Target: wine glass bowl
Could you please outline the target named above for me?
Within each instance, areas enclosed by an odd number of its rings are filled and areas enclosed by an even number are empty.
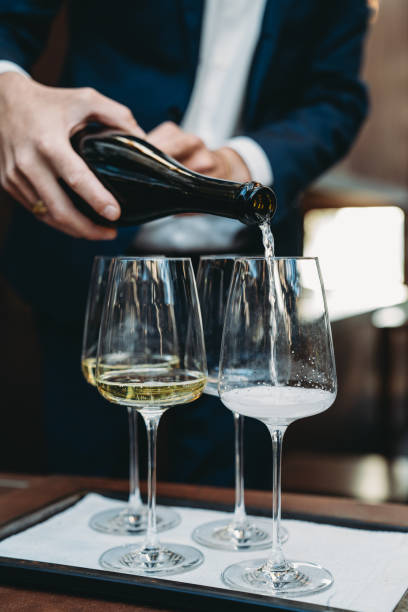
[[[234,512],[231,518],[205,523],[197,527],[193,532],[193,539],[199,544],[213,548],[227,550],[241,551],[267,548],[271,544],[270,527],[270,522],[261,518],[251,519],[246,515],[244,497],[243,454],[243,441],[244,417],[237,413],[233,413],[235,446],[235,505]],[[197,286],[202,312],[208,371],[208,378],[204,393],[218,397],[218,381],[221,341],[226,307],[232,274],[237,255],[201,256],[197,274]],[[288,536],[286,529],[281,528],[280,537],[282,542],[286,541]]]
[[[218,397],[218,377],[220,352],[225,310],[236,255],[212,255],[210,256],[201,256],[197,272],[197,289],[201,306],[208,372],[207,382],[204,393]]]
[[[141,414],[146,426],[148,438],[148,514],[145,540],[141,545],[132,544],[107,550],[101,557],[100,564],[107,569],[142,575],[165,575],[183,572],[198,566],[203,560],[203,554],[193,547],[170,543],[160,543],[157,536],[156,505],[156,450],[157,428],[161,416],[169,407],[192,402],[201,395],[206,383],[206,363],[200,311],[191,261],[186,258],[142,257],[124,258],[115,259],[100,329],[96,367],[96,381],[99,392],[112,403],[129,407]]]
[[[281,449],[284,432],[289,424],[298,419],[324,411],[332,404],[336,396],[337,386],[333,347],[322,281],[317,258],[266,258],[256,257],[236,260],[226,315],[220,358],[219,391],[222,402],[230,409],[242,415],[258,419],[268,427],[272,438],[273,460],[272,544],[269,558],[246,561],[229,566],[223,573],[223,580],[228,586],[272,595],[303,594],[319,591],[328,587],[332,582],[332,574],[316,563],[286,560],[278,537],[280,525],[280,481]]]
[[[96,386],[95,373],[98,338],[103,304],[107,287],[110,266],[113,258],[108,256],[96,256],[93,261],[87,299],[84,323],[84,329],[82,341],[81,364],[81,370],[86,381],[93,386]]]
[[[139,478],[137,445],[138,429],[137,425],[138,413],[129,405],[128,410],[130,451],[129,456],[130,489],[127,506],[103,510],[92,516],[89,523],[90,527],[99,532],[118,535],[137,535],[145,532],[147,524],[147,508],[143,505],[139,485]],[[93,261],[85,317],[81,359],[81,369],[86,381],[96,387],[95,375],[98,339],[104,302],[108,286],[109,274],[112,262],[114,258],[109,256],[96,256]],[[157,525],[159,532],[175,526],[180,522],[180,515],[170,508],[158,507]],[[128,357],[124,352],[118,360],[122,368]],[[118,365],[115,360],[110,366],[114,368]]]

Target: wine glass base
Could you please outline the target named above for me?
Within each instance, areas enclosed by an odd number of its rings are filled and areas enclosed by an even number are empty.
[[[142,506],[137,514],[130,512],[129,507],[121,508],[115,508],[108,510],[102,511],[92,516],[89,522],[89,526],[96,531],[109,534],[120,535],[139,535],[146,532],[147,524],[147,507]],[[181,521],[180,515],[175,511],[170,508],[159,506],[157,508],[157,531],[160,532],[177,526]]]
[[[230,519],[224,519],[203,524],[199,526],[193,531],[192,536],[193,540],[199,544],[208,547],[218,549],[234,551],[239,551],[262,550],[270,547],[272,543],[271,536],[272,523],[261,519],[249,520],[244,528],[235,528]],[[280,542],[283,543],[288,539],[288,532],[282,525],[280,528]]]
[[[100,557],[99,562],[103,568],[116,571],[138,575],[146,575],[151,576],[176,574],[186,572],[196,568],[204,562],[204,556],[200,551],[192,547],[184,545],[169,543],[160,543],[158,551],[153,554],[147,553],[142,546],[128,545],[113,548],[108,550]]]
[[[324,590],[330,587],[333,582],[333,578],[330,572],[319,565],[307,562],[288,561],[289,567],[288,571],[280,572],[268,572],[264,567],[268,563],[268,559],[255,559],[234,564],[227,567],[222,574],[222,579],[226,585],[235,589],[259,593],[266,595],[281,597],[298,595],[300,596]]]

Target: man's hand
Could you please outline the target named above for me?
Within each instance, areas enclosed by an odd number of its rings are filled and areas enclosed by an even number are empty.
[[[208,149],[200,138],[192,134],[187,133],[174,123],[166,122],[161,124],[147,134],[146,140],[190,169],[209,176],[239,182],[251,181],[251,177],[247,166],[239,154],[229,147],[225,147],[215,150]]]
[[[101,215],[110,220],[116,220],[120,214],[120,207],[111,193],[104,188],[80,157],[75,153],[70,144],[70,136],[89,121],[95,120],[144,138],[144,134],[128,108],[102,95],[90,88],[64,89],[44,86],[17,73],[9,72],[0,75],[0,185],[27,209],[31,211],[40,199],[48,209],[39,219],[71,236],[93,240],[111,239],[116,236],[116,230],[96,225],[77,210],[58,183],[58,177],[62,179]]]

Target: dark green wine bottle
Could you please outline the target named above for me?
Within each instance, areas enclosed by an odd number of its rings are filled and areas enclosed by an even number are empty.
[[[99,224],[124,226],[137,225],[165,216],[180,213],[207,213],[237,219],[248,225],[259,224],[271,218],[276,208],[276,196],[270,188],[254,182],[241,184],[209,177],[193,172],[142,139],[99,126],[89,126],[75,134],[71,140],[72,146],[107,189],[114,195],[121,207],[121,216],[114,224],[100,216],[83,200],[65,185],[64,186],[74,203],[81,212]]]

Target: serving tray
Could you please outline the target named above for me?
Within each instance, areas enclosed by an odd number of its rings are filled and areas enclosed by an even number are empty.
[[[276,598],[215,587],[208,587],[191,583],[112,572],[100,569],[92,569],[0,556],[0,583],[42,589],[102,597],[108,599],[162,606],[179,610],[216,611],[238,611],[242,612],[265,609],[299,612],[350,612],[342,608],[330,607],[287,599]],[[62,498],[33,512],[19,517],[5,524],[0,527],[0,541],[36,525],[50,518],[74,505],[89,493],[98,493],[114,499],[125,500],[125,496],[104,491],[85,490]],[[408,528],[350,519],[335,519],[323,516],[295,513],[284,513],[282,518],[309,521],[358,529],[403,532],[408,532]],[[207,504],[177,499],[159,498],[159,503],[163,505],[173,505],[222,511],[231,509],[223,504]],[[406,592],[395,609],[396,612],[408,612],[408,592]],[[258,507],[255,512],[248,508],[249,513],[267,516],[268,512],[263,512]]]

